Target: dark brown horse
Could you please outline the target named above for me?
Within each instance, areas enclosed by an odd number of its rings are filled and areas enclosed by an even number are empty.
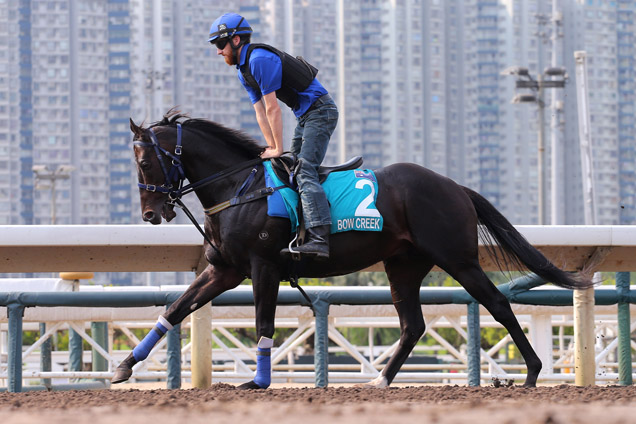
[[[503,262],[521,264],[547,281],[566,288],[583,288],[592,284],[587,280],[564,272],[553,265],[538,251],[481,195],[425,168],[414,164],[402,163],[375,170],[378,184],[377,207],[385,221],[381,232],[350,231],[332,235],[330,258],[327,262],[306,262],[300,277],[326,277],[354,272],[382,261],[389,279],[393,301],[400,320],[401,335],[398,348],[378,378],[367,384],[374,387],[384,387],[390,384],[425,330],[419,297],[420,284],[435,264],[453,277],[507,329],[526,362],[528,372],[524,386],[535,386],[542,365],[515,317],[507,300],[483,272],[478,259],[478,227],[501,248],[491,250]],[[258,159],[263,148],[243,134],[209,121],[169,113],[162,121],[145,128],[139,127],[131,121],[140,186],[142,214],[145,221],[155,224],[174,218],[170,199],[186,177],[193,189],[205,209],[225,202],[235,195],[253,168],[257,169],[253,187],[264,188],[263,171]],[[289,261],[278,254],[291,238],[289,220],[266,215],[266,199],[238,205],[206,217],[204,228],[211,245],[206,241],[205,250],[209,265],[159,320],[155,328],[117,369],[113,382],[125,381],[131,376],[133,364],[146,358],[148,352],[165,331],[220,294],[237,286],[246,278],[252,278],[256,315],[257,337],[272,338],[279,281],[289,279]],[[240,386],[244,388],[264,388],[268,386],[270,369],[257,369],[255,380]]]

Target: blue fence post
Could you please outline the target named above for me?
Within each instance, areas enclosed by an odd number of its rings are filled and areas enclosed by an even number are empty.
[[[108,322],[91,322],[91,336],[96,343],[106,351],[108,352]],[[92,371],[108,371],[108,361],[96,349],[92,348]]]
[[[40,370],[43,372],[50,372],[52,369],[52,344],[51,337],[47,338],[41,345],[40,350]],[[40,323],[39,325],[40,337],[43,337],[46,332],[46,323]],[[51,384],[51,378],[41,378],[42,383],[45,387],[50,388]]]
[[[83,371],[83,340],[81,336],[73,329],[69,327],[69,371]],[[77,381],[80,379],[72,379]]]
[[[24,306],[17,304],[7,304],[8,314],[8,386],[7,390],[10,392],[22,392],[22,351],[23,329],[23,320]]]
[[[319,296],[312,302],[315,318],[314,351],[315,377],[315,387],[322,388],[328,386],[328,366],[329,362],[328,349],[328,328],[329,302]]]
[[[480,327],[479,303],[472,302],[467,305],[467,335],[468,333],[467,348],[468,376],[468,386],[480,386],[480,348],[481,342]]]
[[[626,386],[633,384],[632,373],[631,334],[630,325],[631,327],[630,306],[629,300],[630,294],[630,272],[616,272],[616,289],[618,297],[618,349],[619,371],[619,384]]]
[[[181,333],[180,331],[181,325],[177,324],[170,330],[166,333],[167,341],[167,389],[181,389]]]

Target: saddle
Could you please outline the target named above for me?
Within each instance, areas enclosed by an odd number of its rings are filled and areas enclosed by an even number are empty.
[[[295,178],[298,173],[299,168],[301,164],[301,160],[294,154],[289,151],[279,157],[270,159],[273,170],[278,178],[287,186],[295,190],[297,186],[295,182]],[[330,173],[334,172],[351,170],[356,169],[361,167],[364,159],[360,156],[356,156],[341,164],[333,166],[320,166],[318,170],[319,181],[322,185]]]
[[[383,219],[375,204],[378,191],[378,183],[374,171],[367,169],[360,169],[363,161],[361,157],[355,157],[345,163],[330,167],[321,167],[319,172],[320,180],[329,204],[331,221],[329,230],[331,234],[349,231],[382,231]],[[293,248],[304,244],[306,232],[303,217],[302,204],[294,179],[300,166],[293,155],[285,155],[284,157],[271,159],[264,162],[266,189],[272,194],[267,198],[268,207],[267,212],[269,216],[289,219],[293,238],[289,241],[288,249],[292,259],[290,267],[290,283],[299,273],[299,264],[303,261],[300,252],[296,252]]]

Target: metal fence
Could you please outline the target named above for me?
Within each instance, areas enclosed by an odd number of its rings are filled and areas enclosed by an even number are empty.
[[[375,377],[397,345],[374,346],[372,334],[376,329],[398,327],[397,319],[390,306],[391,298],[388,287],[328,288],[309,287],[307,292],[313,303],[314,317],[302,295],[290,288],[280,288],[277,326],[293,328],[292,334],[272,353],[273,381],[314,381],[316,386],[323,387],[331,381],[364,381]],[[4,379],[9,392],[37,388],[23,384],[23,379],[54,379],[59,378],[108,380],[125,352],[114,351],[108,340],[117,328],[134,343],[140,342],[130,330],[135,327],[152,326],[154,321],[131,322],[120,319],[123,315],[116,314],[110,319],[89,320],[106,324],[108,328],[91,327],[91,336],[86,331],[88,324],[59,317],[54,320],[39,317],[39,321],[54,322],[34,344],[24,350],[22,344],[22,331],[32,325],[24,322],[24,311],[33,307],[110,308],[150,308],[155,319],[161,310],[155,307],[168,305],[180,295],[181,291],[130,292],[0,293],[0,305],[7,307],[6,340],[6,362],[0,359],[0,384]],[[493,378],[523,380],[524,364],[507,364],[498,354],[510,341],[506,335],[486,352],[480,348],[480,327],[498,326],[462,288],[422,288],[420,297],[427,322],[427,333],[446,354],[448,360],[441,363],[406,364],[395,381],[455,381],[476,385]],[[523,327],[528,329],[533,344],[544,364],[539,381],[572,381],[574,377],[571,345],[563,330],[573,325],[571,315],[572,291],[558,289],[534,288],[544,282],[534,277],[525,277],[498,287],[510,299]],[[631,384],[632,374],[631,350],[634,346],[631,336],[636,324],[631,322],[630,304],[636,303],[636,296],[629,288],[629,274],[620,272],[617,287],[599,288],[595,293],[597,316],[595,332],[597,337],[596,374],[599,381]],[[254,347],[243,343],[227,329],[253,326],[252,290],[248,287],[225,293],[214,300],[213,341],[216,345],[213,381],[245,380],[253,377]],[[89,372],[77,368],[60,371],[23,370],[23,361],[37,352],[49,338],[62,328],[70,328],[91,345],[93,358],[102,357],[105,363]],[[183,345],[181,332],[187,333],[188,325],[186,321],[169,333],[155,348],[147,360],[135,367],[135,379],[166,379],[168,388],[180,388],[182,380],[192,377],[187,362],[191,344]],[[345,338],[342,328],[368,328],[370,336],[368,346],[355,346]],[[314,340],[313,363],[296,363],[294,354],[312,336]],[[465,350],[458,349],[440,335],[439,328],[453,328],[465,341]],[[334,363],[333,354],[353,358],[348,364]],[[103,333],[112,334],[104,343]],[[553,332],[557,333],[555,350]]]

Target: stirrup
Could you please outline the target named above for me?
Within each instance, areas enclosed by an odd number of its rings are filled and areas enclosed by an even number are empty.
[[[304,227],[302,222],[300,221],[298,229],[293,239],[289,243],[287,248],[291,256],[291,260],[298,262],[302,259],[301,253],[294,249],[303,244],[305,238],[306,230]]]
[[[298,240],[299,240],[298,232],[297,232],[294,238],[290,241],[288,245],[288,249],[291,255],[292,260],[296,261],[300,261],[301,259],[301,253],[293,249],[298,246],[294,246],[294,243]]]

